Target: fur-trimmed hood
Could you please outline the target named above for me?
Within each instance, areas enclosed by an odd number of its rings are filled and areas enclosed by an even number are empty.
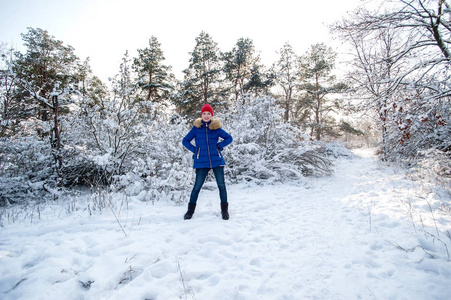
[[[211,121],[208,127],[211,130],[216,130],[221,128],[222,126],[222,124],[220,120],[218,119],[211,119]],[[194,121],[193,125],[197,128],[201,128],[202,126],[202,118],[198,118]]]

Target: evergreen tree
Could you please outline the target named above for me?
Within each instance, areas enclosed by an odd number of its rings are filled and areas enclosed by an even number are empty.
[[[254,65],[251,69],[251,76],[248,81],[243,87],[243,92],[252,94],[256,97],[265,96],[270,94],[270,89],[274,84],[274,77],[272,73],[267,73],[260,71],[264,66]],[[246,97],[243,97],[243,101],[245,101]]]
[[[86,90],[86,97],[88,101],[87,103],[90,107],[97,106],[104,109],[106,106],[106,99],[107,99],[109,95],[108,88],[97,76],[94,76],[88,80]]]
[[[92,71],[91,67],[89,63],[90,61],[89,56],[88,58],[78,65],[78,68],[77,73],[79,85],[78,87],[78,91],[83,95],[85,95],[87,91],[89,82],[90,82],[90,78],[92,77]]]
[[[19,79],[13,70],[13,67],[15,62],[14,49],[7,50],[5,45],[1,44],[0,47],[1,62],[0,77],[0,137],[10,136],[13,135],[21,129],[17,126],[19,118],[24,115],[25,111],[26,111],[17,98],[18,91],[17,91]]]
[[[60,91],[69,88],[73,88],[73,84],[78,83],[77,70],[79,60],[74,52],[74,48],[70,46],[65,46],[62,41],[57,40],[45,30],[40,29],[28,28],[28,33],[21,35],[27,50],[25,54],[18,52],[15,53],[17,57],[15,67],[15,71],[21,80],[23,84],[24,91],[29,97],[44,101],[43,99],[37,99],[40,97],[48,99],[51,93],[57,86]]]
[[[158,102],[168,99],[173,89],[172,83],[174,80],[174,76],[169,73],[171,68],[161,63],[165,60],[161,46],[156,37],[152,36],[149,41],[149,46],[144,49],[138,49],[138,56],[134,60],[133,68],[138,76],[138,86],[145,94],[145,98],[147,101]]]
[[[280,105],[284,108],[284,121],[289,122],[291,117],[293,105],[294,104],[297,90],[297,86],[299,83],[299,66],[298,57],[295,53],[292,47],[289,43],[285,43],[283,47],[279,51],[280,57],[276,65],[272,66],[272,72],[274,73],[276,85],[282,89],[282,94],[279,100]]]
[[[226,95],[222,86],[222,68],[219,49],[216,42],[214,42],[210,35],[202,31],[200,35],[196,38],[196,44],[194,50],[191,54],[190,63],[188,68],[184,70],[184,80],[181,84],[181,92],[176,102],[179,110],[182,114],[191,115],[196,115],[200,107],[207,102],[212,104],[218,108],[225,105],[224,97]]]
[[[320,140],[323,134],[336,137],[338,133],[334,131],[335,123],[335,119],[330,116],[329,113],[339,109],[340,105],[337,99],[333,101],[328,99],[327,96],[333,93],[338,93],[344,91],[347,87],[342,83],[336,83],[335,76],[331,75],[335,62],[336,55],[330,47],[327,47],[323,42],[312,46],[300,59],[301,76],[303,80],[301,87],[306,93],[301,101],[297,106],[298,116],[301,116],[300,121],[303,121],[309,115],[309,111],[313,114],[310,125],[312,132],[316,140]]]
[[[247,38],[240,38],[237,42],[231,52],[227,52],[223,54],[224,65],[224,69],[227,81],[230,86],[230,89],[234,96],[234,100],[237,101],[242,94],[246,87],[252,79],[256,80],[253,76],[255,71],[258,71],[258,64],[260,60],[259,56],[255,54],[255,50],[252,39]]]
[[[51,130],[49,133],[42,131],[40,133],[45,135],[49,134],[52,150],[52,154],[56,163],[56,172],[59,179],[61,176],[60,172],[62,165],[62,141],[61,137],[62,125],[60,122],[60,115],[63,111],[61,106],[70,102],[70,95],[77,86],[76,85],[80,79],[79,70],[79,62],[78,58],[74,53],[74,49],[70,46],[65,46],[62,41],[57,40],[46,31],[41,29],[28,28],[28,33],[21,35],[27,50],[25,54],[18,52],[15,53],[16,57],[13,70],[19,80],[19,92],[18,97],[19,101],[25,101],[32,110],[33,116],[45,122],[52,120]],[[39,106],[35,106],[36,102]]]

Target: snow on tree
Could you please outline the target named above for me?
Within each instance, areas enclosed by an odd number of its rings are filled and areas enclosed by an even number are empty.
[[[331,174],[331,161],[328,157],[328,148],[323,144],[308,142],[308,136],[297,128],[283,122],[282,111],[276,104],[276,99],[268,97],[249,97],[244,101],[237,102],[232,111],[225,114],[224,121],[227,130],[234,137],[234,141],[225,151],[225,156],[229,167],[225,170],[234,181],[259,181],[268,183],[291,180],[302,180],[306,176],[323,176]]]
[[[12,136],[13,135],[20,131],[20,127],[16,126],[18,121],[15,119],[19,117],[25,109],[21,106],[20,101],[17,101],[16,96],[18,92],[18,85],[19,79],[13,70],[15,58],[13,48],[7,49],[6,45],[0,44],[1,65],[0,70],[0,137]]]
[[[412,158],[415,160],[420,151],[434,148],[446,152],[450,151],[450,103],[451,89],[449,84],[451,75],[449,71],[450,53],[446,42],[451,36],[449,21],[449,9],[447,1],[383,1],[385,10],[380,12],[360,9],[333,27],[350,44],[354,51],[355,57],[351,78],[361,99],[363,107],[372,107],[379,116],[381,127],[382,147],[385,158],[403,160]]]

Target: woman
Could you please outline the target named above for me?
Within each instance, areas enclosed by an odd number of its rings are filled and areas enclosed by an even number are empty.
[[[221,128],[222,125],[219,119],[213,119],[213,109],[209,104],[205,104],[201,110],[201,118],[196,119],[192,128],[187,135],[183,138],[182,143],[187,149],[194,153],[194,163],[193,167],[196,173],[196,177],[193,189],[191,193],[188,209],[184,217],[185,220],[191,219],[194,213],[199,193],[204,183],[209,171],[213,169],[219,191],[221,203],[221,209],[222,219],[229,220],[227,193],[224,177],[224,171],[225,161],[221,152],[223,148],[232,142],[232,136]],[[194,138],[195,144],[190,143]]]

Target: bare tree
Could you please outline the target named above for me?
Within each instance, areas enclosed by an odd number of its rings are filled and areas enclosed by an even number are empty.
[[[415,150],[421,144],[437,143],[448,144],[442,136],[430,137],[435,133],[422,130],[430,119],[435,119],[435,126],[447,126],[442,113],[436,113],[443,110],[443,101],[448,102],[451,92],[449,65],[451,56],[448,47],[451,35],[450,12],[447,1],[403,0],[382,1],[383,12],[360,9],[333,27],[351,46],[354,52],[353,67],[350,77],[354,82],[361,98],[366,100],[364,104],[375,109],[381,122],[384,156],[392,154],[388,152],[407,144],[413,136],[413,129],[418,135],[408,151]],[[393,139],[389,142],[389,129],[397,135],[397,142]]]

